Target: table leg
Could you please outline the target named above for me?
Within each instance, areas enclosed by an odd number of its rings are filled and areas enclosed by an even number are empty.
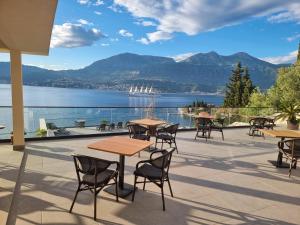
[[[131,194],[133,191],[133,185],[131,185],[124,183],[124,177],[125,161],[125,157],[124,155],[120,155],[119,160],[120,165],[119,172],[119,178],[118,183],[119,189],[118,191],[119,197],[124,198]],[[104,190],[108,193],[115,195],[115,185],[112,185],[105,189]]]

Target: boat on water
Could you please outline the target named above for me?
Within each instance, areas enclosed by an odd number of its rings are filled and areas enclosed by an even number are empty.
[[[129,96],[142,97],[149,97],[157,95],[157,94],[154,90],[152,86],[149,89],[146,85],[145,89],[143,85],[139,88],[138,86],[131,86],[129,90]]]

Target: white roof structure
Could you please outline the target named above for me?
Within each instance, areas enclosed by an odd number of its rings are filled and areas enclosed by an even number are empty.
[[[49,51],[50,42],[54,20],[57,4],[57,0],[0,0],[0,51],[7,52],[11,50],[17,50],[23,53],[27,54],[48,55]]]

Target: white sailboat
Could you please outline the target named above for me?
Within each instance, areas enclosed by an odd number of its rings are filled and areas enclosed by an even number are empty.
[[[143,85],[139,88],[138,86],[131,86],[128,93],[130,95],[128,96],[143,97],[147,97],[156,96],[157,94],[153,89],[152,85],[149,89],[146,85],[145,87],[145,89]]]

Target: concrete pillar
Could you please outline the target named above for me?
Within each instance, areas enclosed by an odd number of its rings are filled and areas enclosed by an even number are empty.
[[[13,130],[13,149],[16,150],[24,150],[25,148],[24,129],[24,119],[23,96],[23,87],[22,70],[21,51],[12,50],[10,51],[11,73],[11,80],[12,108]]]

